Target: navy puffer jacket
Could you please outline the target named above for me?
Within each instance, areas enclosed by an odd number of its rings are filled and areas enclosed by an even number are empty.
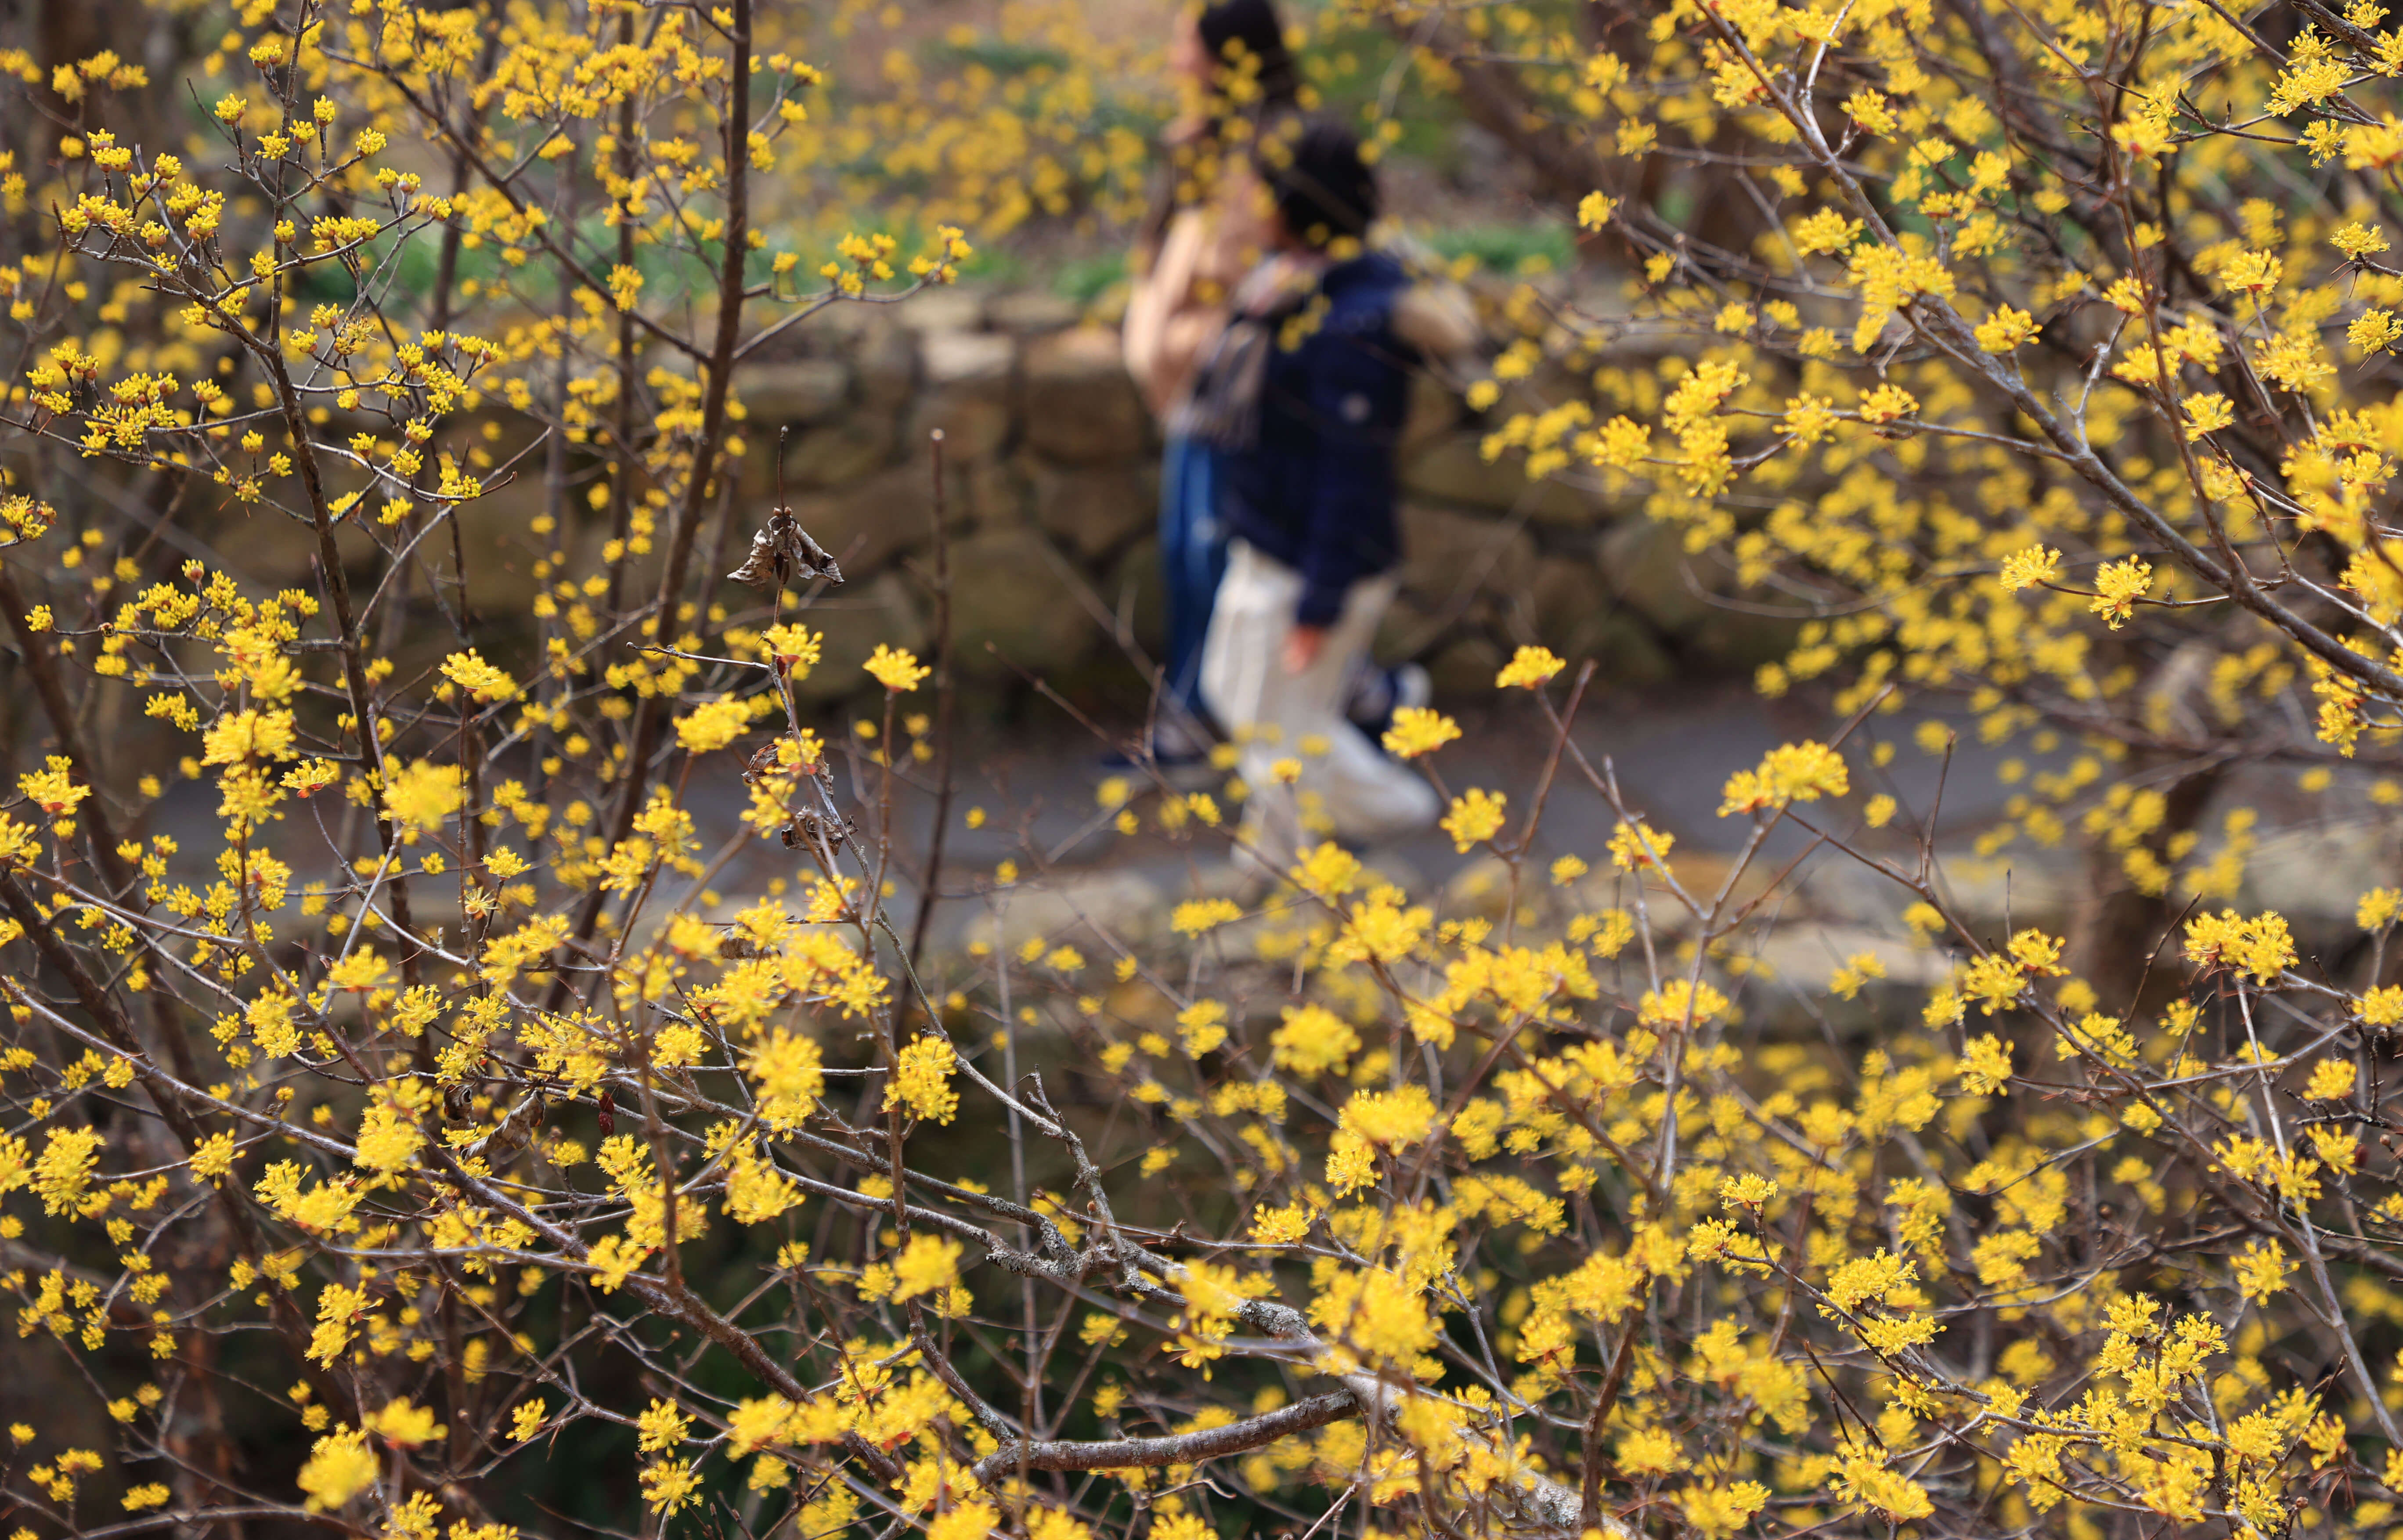
[[[1408,408],[1409,371],[1419,356],[1395,331],[1396,306],[1411,280],[1394,257],[1372,252],[1328,267],[1306,312],[1317,314],[1296,347],[1272,349],[1261,381],[1257,436],[1249,446],[1224,453],[1221,469],[1221,512],[1230,532],[1301,575],[1305,582],[1295,617],[1300,625],[1325,627],[1337,619],[1352,584],[1393,568],[1399,560],[1396,450]]]

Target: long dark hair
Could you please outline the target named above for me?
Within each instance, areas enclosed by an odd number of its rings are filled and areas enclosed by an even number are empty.
[[[1274,0],[1214,0],[1201,8],[1194,21],[1201,42],[1223,76],[1241,71],[1257,85],[1257,94],[1241,103],[1229,103],[1214,90],[1214,111],[1196,138],[1180,145],[1164,146],[1140,240],[1146,247],[1157,245],[1180,204],[1188,178],[1178,161],[1217,151],[1227,139],[1227,116],[1239,113],[1255,131],[1262,121],[1295,112],[1300,86],[1298,67]]]
[[[1207,52],[1223,71],[1239,68],[1238,61],[1257,59],[1257,78],[1261,94],[1257,108],[1292,106],[1299,86],[1295,60],[1286,43],[1283,22],[1271,0],[1218,0],[1203,7],[1197,20],[1197,29]]]

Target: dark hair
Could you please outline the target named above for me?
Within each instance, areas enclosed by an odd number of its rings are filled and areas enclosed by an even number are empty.
[[[1179,165],[1198,149],[1210,156],[1222,145],[1236,142],[1236,154],[1245,153],[1244,141],[1257,142],[1262,127],[1294,113],[1299,88],[1298,69],[1273,0],[1215,0],[1195,14],[1193,23],[1203,48],[1222,70],[1243,59],[1258,61],[1252,76],[1258,88],[1257,99],[1237,105],[1219,101],[1195,144],[1167,146],[1155,173],[1149,204],[1137,239],[1144,248],[1157,248],[1179,205],[1188,180]],[[1230,106],[1243,120],[1243,132],[1229,135],[1225,115]]]
[[[1297,118],[1286,132],[1263,135],[1254,160],[1287,232],[1313,247],[1324,247],[1336,239],[1363,237],[1379,214],[1380,199],[1375,174],[1364,158],[1358,137],[1341,122],[1321,114]]]
[[[1242,59],[1257,59],[1257,80],[1262,93],[1258,106],[1266,109],[1291,105],[1299,88],[1296,62],[1286,43],[1283,23],[1272,0],[1216,0],[1202,8],[1195,23],[1202,45],[1221,69],[1235,67]]]

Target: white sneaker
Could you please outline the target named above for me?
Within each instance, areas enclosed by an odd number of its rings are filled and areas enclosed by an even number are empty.
[[[1394,712],[1403,707],[1423,708],[1432,700],[1431,677],[1422,666],[1407,662],[1389,670],[1370,664],[1359,670],[1345,705],[1346,718],[1373,737],[1382,732],[1390,724]]]

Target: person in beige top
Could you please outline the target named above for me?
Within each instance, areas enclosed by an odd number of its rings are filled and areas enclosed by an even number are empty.
[[[1163,688],[1150,756],[1167,766],[1203,759],[1210,732],[1199,683],[1202,648],[1226,559],[1226,539],[1215,504],[1213,453],[1185,432],[1179,419],[1196,365],[1215,344],[1228,318],[1228,296],[1264,251],[1269,221],[1264,189],[1251,168],[1251,147],[1295,110],[1299,78],[1271,0],[1217,0],[1186,14],[1174,46],[1174,64],[1190,97],[1187,112],[1162,135],[1159,191],[1131,263],[1134,276],[1122,333],[1127,367],[1164,427],[1160,541],[1168,624]]]

